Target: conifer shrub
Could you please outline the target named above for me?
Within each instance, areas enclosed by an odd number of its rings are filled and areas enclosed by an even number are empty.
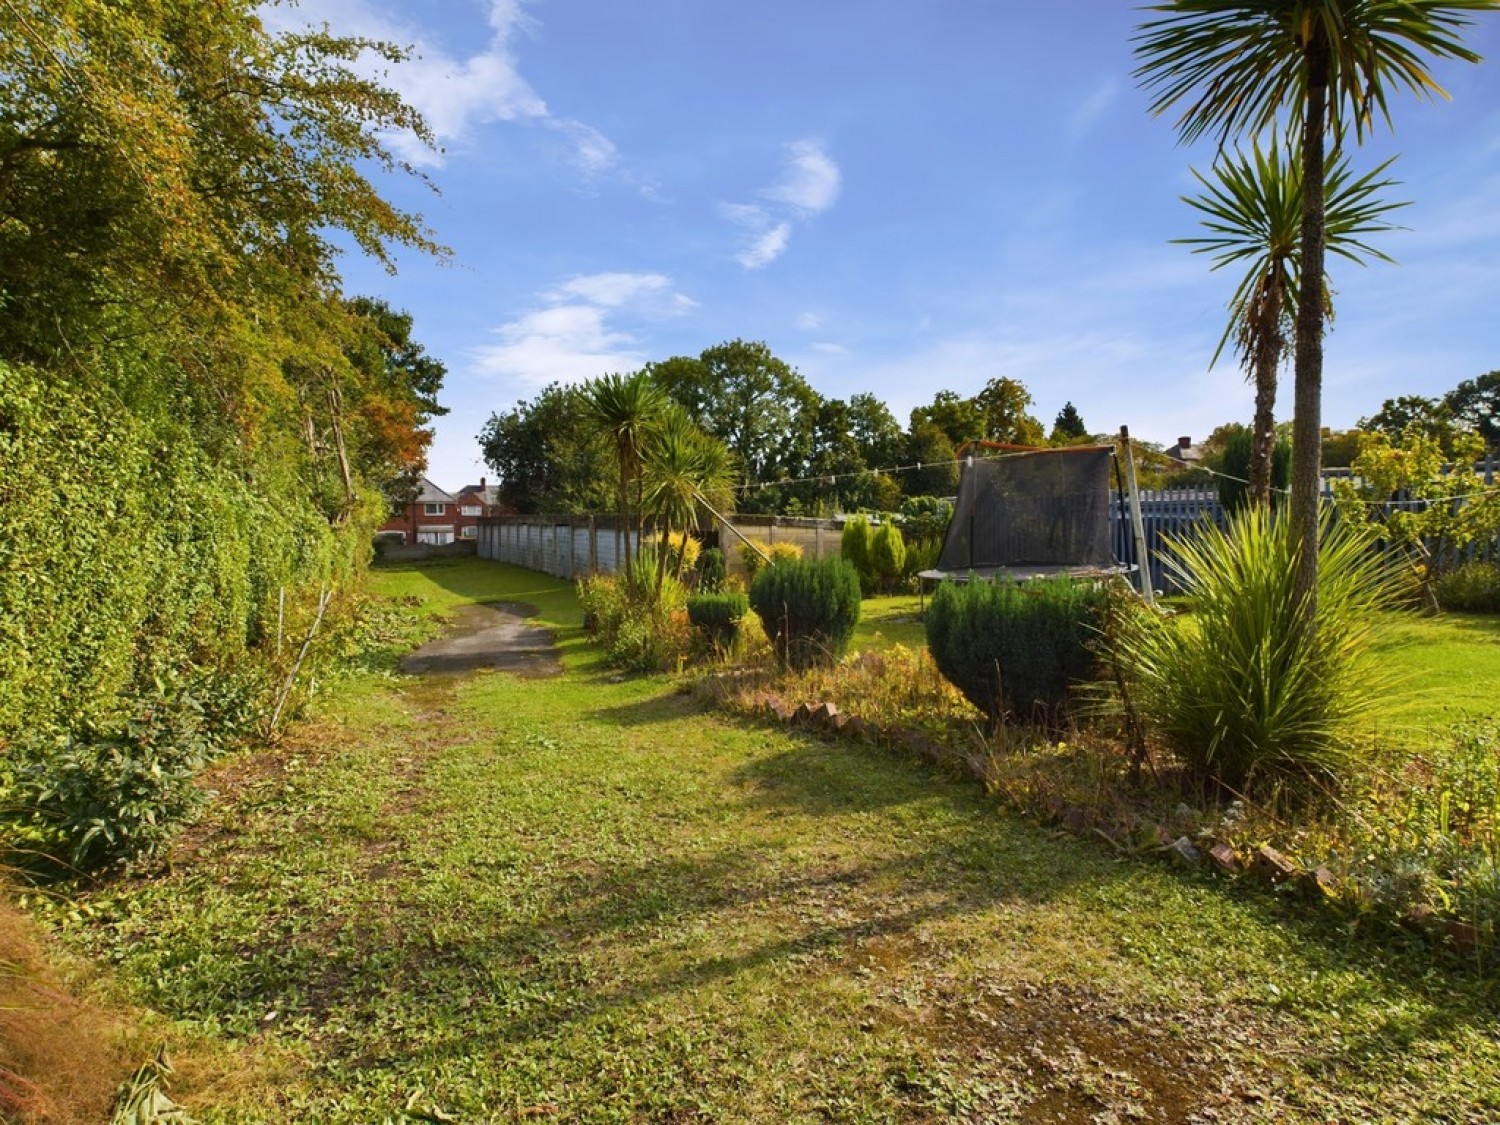
[[[689,620],[695,629],[719,651],[727,651],[733,647],[737,638],[741,621],[750,608],[746,594],[736,592],[720,593],[697,594],[688,599],[686,608]]]
[[[873,593],[875,584],[875,571],[873,565],[873,530],[866,516],[860,515],[848,519],[843,526],[840,547],[841,557],[849,562],[858,574],[862,589],[866,593]]]
[[[901,530],[893,522],[885,522],[873,533],[870,552],[870,564],[877,588],[891,592],[899,585],[905,564],[907,549]]]
[[[841,557],[815,561],[791,560],[781,561],[760,571],[751,586],[748,597],[781,663],[798,670],[838,661],[847,650],[860,614],[860,588],[858,574],[850,563]]]
[[[724,553],[718,548],[710,548],[699,554],[697,588],[701,594],[715,594],[723,591],[727,578],[727,568]]]
[[[1011,721],[1058,727],[1065,719],[1077,685],[1096,678],[1097,661],[1093,645],[1106,608],[1107,594],[1095,584],[1059,578],[1018,584],[1009,582],[942,583],[935,592],[926,612],[926,641],[941,673],[996,724]]]

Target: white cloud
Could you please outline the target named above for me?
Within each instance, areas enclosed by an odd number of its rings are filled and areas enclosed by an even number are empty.
[[[488,0],[487,20],[493,34],[473,55],[455,55],[425,34],[421,26],[392,17],[372,0],[305,0],[295,8],[265,7],[259,13],[270,31],[287,31],[325,23],[337,34],[381,40],[410,48],[413,56],[395,66],[366,54],[356,68],[390,86],[422,114],[440,145],[467,144],[480,127],[497,122],[536,124],[557,131],[568,143],[568,162],[587,176],[599,175],[618,162],[617,148],[602,133],[584,123],[554,116],[543,99],[521,75],[512,40],[533,25],[519,0]],[[428,149],[411,133],[398,133],[387,138],[397,155],[417,165],[441,165],[443,156]]]
[[[1067,123],[1067,133],[1071,139],[1078,140],[1102,119],[1119,96],[1119,83],[1112,77],[1101,82],[1074,110]]]
[[[604,307],[616,307],[647,294],[659,292],[670,287],[670,279],[660,274],[636,274],[616,272],[609,272],[574,277],[546,295],[549,300],[561,301],[576,298]]]
[[[799,217],[807,217],[826,211],[836,201],[841,185],[841,175],[837,166],[816,141],[804,139],[788,144],[789,156],[781,178],[775,185],[762,193],[765,198],[788,205]]]
[[[841,186],[841,172],[816,141],[805,139],[787,144],[787,157],[780,179],[757,194],[767,203],[722,203],[720,213],[745,231],[737,259],[746,270],[762,268],[778,258],[788,247],[793,229],[792,220],[807,220],[831,207],[836,200]]]
[[[747,269],[754,269],[762,267],[773,261],[784,252],[789,242],[791,231],[790,223],[782,222],[759,235],[737,256],[737,260]]]
[[[657,320],[682,314],[697,306],[691,298],[673,291],[670,279],[660,274],[604,273],[576,276],[541,294],[541,306],[497,328],[499,342],[474,348],[471,353],[475,373],[503,379],[523,394],[531,393],[554,381],[575,382],[614,371],[629,371],[643,367],[647,357],[634,333],[617,323],[620,319]]]

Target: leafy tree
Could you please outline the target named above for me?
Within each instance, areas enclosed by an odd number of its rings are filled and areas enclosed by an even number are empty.
[[[748,484],[805,476],[812,456],[819,398],[797,372],[773,354],[765,343],[735,339],[707,349],[695,360],[680,356],[648,368],[652,378],[671,398],[681,404],[704,431],[724,442],[733,454]],[[746,510],[772,510],[783,499],[779,490],[757,490],[744,497]]]
[[[1069,400],[1057,414],[1049,439],[1050,443],[1056,445],[1067,445],[1089,438],[1090,434],[1074,404]]]
[[[1027,412],[1033,401],[1032,396],[1019,381],[1001,377],[992,380],[972,399],[984,429],[981,436],[986,440],[1019,445],[1038,446],[1044,444],[1044,432],[1040,422]]]
[[[1246,264],[1246,271],[1230,300],[1230,319],[1210,361],[1211,367],[1231,339],[1255,391],[1252,453],[1249,464],[1249,498],[1262,506],[1270,504],[1276,386],[1288,332],[1294,321],[1299,280],[1298,243],[1302,212],[1302,167],[1293,147],[1274,131],[1263,148],[1257,139],[1250,155],[1239,149],[1219,157],[1212,180],[1193,170],[1205,192],[1183,200],[1202,213],[1209,235],[1176,241],[1192,246],[1195,253],[1214,254],[1212,270],[1231,264]],[[1327,249],[1362,265],[1361,253],[1389,261],[1388,257],[1359,240],[1360,235],[1393,229],[1379,218],[1402,203],[1381,203],[1374,194],[1391,182],[1377,179],[1390,162],[1353,181],[1347,160],[1335,159],[1326,170],[1324,232]],[[1325,316],[1332,316],[1331,294],[1325,283],[1323,298]]]
[[[934,422],[922,420],[918,411],[913,411],[911,430],[907,438],[907,462],[918,467],[906,473],[906,490],[910,495],[951,496],[955,494],[958,486],[959,474],[954,445],[943,428]]]
[[[1324,468],[1346,468],[1350,466],[1358,451],[1358,444],[1362,435],[1359,429],[1339,430],[1324,428],[1322,438],[1322,461]]]
[[[1389,123],[1388,97],[1398,87],[1424,97],[1441,91],[1428,68],[1429,57],[1477,61],[1478,55],[1464,46],[1459,33],[1472,22],[1467,13],[1497,9],[1500,0],[1177,0],[1149,5],[1159,15],[1143,24],[1136,40],[1139,78],[1156,93],[1151,108],[1157,114],[1186,101],[1177,129],[1184,142],[1215,133],[1220,139],[1269,129],[1284,111],[1300,134],[1303,210],[1299,238],[1301,275],[1295,321],[1295,387],[1291,516],[1296,534],[1298,583],[1309,613],[1315,612],[1318,562],[1322,363],[1324,322],[1325,176],[1329,135],[1337,145],[1350,129],[1360,141],[1377,113]]]
[[[886,405],[872,394],[862,393],[851,396],[848,403],[848,416],[850,431],[866,468],[874,469],[891,468],[901,463],[904,452],[904,438],[900,426]]]
[[[1456,422],[1478,433],[1491,453],[1500,453],[1500,369],[1471,380],[1465,380],[1443,397],[1443,405]]]
[[[497,474],[499,501],[524,513],[548,512],[577,513],[606,510],[616,498],[614,455],[590,418],[584,391],[580,386],[553,383],[528,402],[518,402],[509,412],[492,414],[478,437],[485,463]]]
[[[409,313],[393,311],[386,302],[364,296],[342,302],[350,319],[343,351],[355,377],[351,383],[356,463],[363,476],[379,486],[395,508],[414,499],[426,468],[426,451],[433,435],[425,426],[431,418],[449,413],[437,400],[447,370],[444,364],[429,355],[412,337],[413,320]]]
[[[1500,494],[1488,486],[1472,466],[1483,451],[1483,440],[1472,431],[1453,434],[1452,461],[1439,436],[1415,426],[1398,439],[1378,430],[1365,435],[1352,466],[1352,478],[1332,482],[1341,515],[1357,528],[1378,525],[1381,537],[1410,552],[1419,563],[1419,572],[1428,585],[1446,569],[1461,561],[1461,551],[1475,544],[1493,542],[1500,533]],[[1385,502],[1400,494],[1407,502],[1388,506]]]
[[[1452,452],[1455,429],[1451,414],[1445,402],[1416,395],[1408,395],[1386,400],[1375,414],[1359,421],[1358,430],[1368,433],[1379,433],[1397,442],[1412,433],[1419,433],[1437,440],[1445,451]]]
[[[939,390],[928,406],[915,408],[910,415],[909,433],[914,434],[923,426],[935,426],[946,438],[950,448],[955,448],[967,441],[982,439],[986,436],[984,419],[975,400],[965,398],[950,390]]]

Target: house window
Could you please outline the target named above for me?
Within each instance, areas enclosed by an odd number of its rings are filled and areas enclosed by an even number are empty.
[[[468,517],[478,517],[482,515],[482,507],[466,505],[460,508],[461,515]]]
[[[446,545],[454,542],[454,535],[451,528],[443,528],[439,529],[419,529],[418,534],[418,543],[432,545]]]
[[[441,516],[445,514],[446,505],[442,503],[424,503],[424,515],[429,516]]]
[[[463,527],[460,532],[461,539],[477,539],[477,526],[469,525]]]

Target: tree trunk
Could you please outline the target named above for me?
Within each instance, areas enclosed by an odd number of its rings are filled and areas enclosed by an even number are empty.
[[[1303,206],[1301,232],[1301,276],[1297,306],[1291,502],[1291,520],[1298,551],[1295,589],[1305,602],[1309,622],[1316,611],[1321,453],[1321,396],[1325,295],[1324,243],[1325,239],[1324,195],[1327,100],[1330,71],[1330,46],[1321,25],[1317,25],[1305,50],[1307,73],[1307,96],[1303,126]]]
[[[1252,506],[1270,508],[1272,495],[1272,475],[1275,443],[1274,414],[1278,373],[1284,346],[1282,331],[1282,286],[1274,279],[1259,296],[1260,306],[1256,311],[1259,327],[1255,335],[1254,367],[1255,399],[1249,479],[1249,499]]]

